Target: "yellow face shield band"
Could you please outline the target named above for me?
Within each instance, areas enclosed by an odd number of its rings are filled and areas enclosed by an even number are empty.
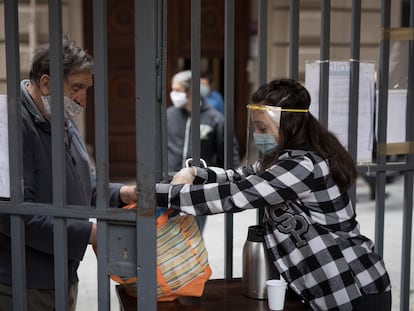
[[[281,112],[290,112],[307,113],[309,109],[303,109],[285,108],[274,106],[270,106],[254,104],[249,104],[248,106],[247,104],[248,111],[250,116],[255,117],[259,117],[261,114],[262,118],[266,115],[272,120],[275,125],[276,125],[279,129]]]

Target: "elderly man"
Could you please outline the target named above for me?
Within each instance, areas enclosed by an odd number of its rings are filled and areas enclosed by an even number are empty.
[[[52,203],[53,190],[51,140],[51,109],[56,103],[51,101],[50,90],[51,85],[49,48],[46,46],[39,49],[33,58],[30,73],[30,80],[21,81],[21,105],[23,130],[24,201],[43,203]],[[93,85],[93,58],[72,41],[65,39],[63,43],[64,105],[65,149],[66,184],[67,204],[90,206],[95,204],[95,180],[86,147],[73,119],[86,107],[87,89]],[[28,310],[55,310],[54,291],[54,260],[53,237],[53,220],[51,216],[38,215],[24,217],[26,237],[26,258],[27,300]],[[79,264],[83,257],[88,244],[96,245],[96,225],[88,220],[67,219],[68,285],[69,310],[75,310],[76,305],[78,280],[77,271]],[[12,310],[10,221],[9,216],[1,215],[0,220],[0,311]],[[135,187],[118,184],[110,184],[110,206],[120,206],[136,200]]]

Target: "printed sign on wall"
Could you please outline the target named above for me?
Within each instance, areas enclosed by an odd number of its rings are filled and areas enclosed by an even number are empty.
[[[0,152],[0,198],[10,198],[10,189],[9,156],[8,131],[8,124],[7,101],[7,95],[0,95],[0,147],[1,145]]]

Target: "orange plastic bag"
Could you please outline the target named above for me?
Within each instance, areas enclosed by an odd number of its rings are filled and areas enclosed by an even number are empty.
[[[170,301],[174,300],[179,296],[201,297],[203,293],[205,285],[212,273],[208,261],[208,255],[197,223],[194,216],[190,215],[185,215],[169,218],[170,215],[173,210],[168,210],[157,218],[156,228],[157,240],[157,266],[156,270],[157,276],[157,301]],[[137,278],[133,277],[111,276],[111,279],[118,283],[123,285],[129,295],[136,296],[136,286]],[[136,208],[136,204],[130,204],[123,208]]]

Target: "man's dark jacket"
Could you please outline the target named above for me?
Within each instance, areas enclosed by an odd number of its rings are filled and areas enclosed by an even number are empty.
[[[27,80],[21,83],[23,150],[24,188],[24,198],[25,202],[52,203],[53,191],[51,137],[51,123],[45,120],[29,95],[26,88]],[[54,287],[53,219],[49,216],[38,215],[34,216],[24,216],[25,225],[27,288],[33,288],[50,289]],[[85,206],[85,208],[95,204],[95,179],[88,155],[86,147],[80,134],[73,121],[66,122],[65,141],[66,187],[67,204]],[[78,283],[77,269],[84,255],[88,243],[92,225],[88,220],[67,219],[67,243],[69,284]],[[8,215],[0,214],[0,283],[11,285],[11,266],[10,219]],[[110,184],[110,205],[119,206],[119,190],[122,184]]]

